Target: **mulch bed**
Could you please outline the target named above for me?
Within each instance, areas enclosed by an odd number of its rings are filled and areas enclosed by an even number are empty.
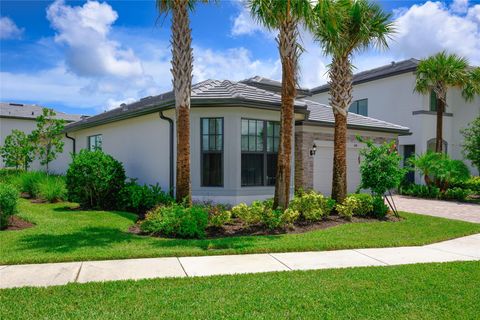
[[[9,217],[8,225],[6,229],[3,229],[8,231],[11,230],[20,230],[32,227],[34,226],[34,224],[25,220],[24,220],[19,217],[15,215]]]
[[[385,219],[381,220],[373,218],[364,218],[354,217],[349,221],[337,215],[333,215],[324,220],[312,223],[304,221],[298,222],[290,228],[273,230],[266,229],[265,227],[260,225],[256,226],[246,227],[240,220],[235,219],[230,223],[221,227],[208,227],[206,231],[207,235],[206,237],[210,239],[219,238],[239,236],[277,235],[282,234],[298,234],[316,230],[325,229],[344,224],[351,223],[365,223],[383,221],[397,222],[402,219],[389,214]],[[135,224],[127,230],[131,233],[139,235],[149,235],[142,232],[139,226],[139,222]],[[158,235],[158,237],[164,237],[166,236]]]

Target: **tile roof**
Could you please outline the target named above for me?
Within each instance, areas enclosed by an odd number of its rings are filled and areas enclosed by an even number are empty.
[[[0,102],[0,117],[9,118],[36,119],[35,118],[42,114],[43,108],[49,108],[43,106],[27,104],[15,103]],[[63,112],[56,111],[56,118],[65,120],[69,122],[73,122],[81,120],[83,116],[79,115],[63,113]]]
[[[278,81],[263,77],[257,75],[257,76],[242,80],[240,82],[248,85],[253,86],[270,91],[272,91],[276,93],[281,93],[281,87],[282,85],[280,81]],[[297,96],[300,97],[304,97],[309,95],[309,90],[304,88],[298,87],[297,90]]]
[[[353,75],[353,84],[356,85],[357,84],[375,80],[409,72],[415,71],[418,65],[419,60],[411,58],[411,59],[406,60],[398,62],[393,62],[390,64],[369,70],[357,73]],[[324,85],[318,86],[310,90],[311,94],[314,94],[326,92],[329,90],[329,83]]]
[[[409,134],[409,128],[373,118],[364,116],[349,112],[347,118],[347,124],[350,129],[362,129],[378,131],[396,132],[402,134]],[[306,123],[326,124],[333,125],[334,123],[334,117],[332,109],[330,106],[322,104],[309,100],[305,100],[309,113]]]
[[[277,93],[240,82],[236,82],[227,80],[206,80],[192,86],[191,107],[202,106],[214,107],[239,106],[279,110],[281,105],[281,96]],[[75,123],[69,124],[66,128],[67,131],[73,131],[108,123],[172,108],[174,108],[174,93],[170,91],[160,95],[143,98],[138,101],[128,104],[123,104],[117,108],[85,119]],[[309,100],[296,98],[295,103],[296,111],[307,114],[308,122],[329,123],[333,124],[333,114],[330,107]],[[350,114],[347,121],[354,127],[387,131],[407,133],[409,129],[382,121],[366,117]]]
[[[199,106],[238,105],[250,107],[274,109],[279,109],[281,104],[281,96],[273,92],[243,83],[226,80],[206,80],[192,85],[191,103],[192,107]],[[90,117],[79,122],[68,126],[67,130],[86,127],[119,120],[150,113],[174,107],[175,103],[173,90],[159,95],[142,98],[138,101],[128,104],[123,104],[119,107],[109,111]],[[297,111],[306,111],[307,106],[305,102],[297,100],[295,104]]]

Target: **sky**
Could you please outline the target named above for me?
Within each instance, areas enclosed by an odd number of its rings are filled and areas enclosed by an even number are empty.
[[[147,96],[159,94],[171,89],[170,56],[170,16],[158,16],[154,1],[64,1],[10,1],[0,0],[0,101],[30,103],[48,106],[64,112],[92,115]],[[276,34],[256,23],[241,0],[219,0],[217,4],[199,5],[191,15],[194,56],[194,83],[208,79],[240,80],[258,75],[277,80],[281,80],[281,67],[275,40]],[[354,55],[355,73],[393,62],[413,58],[420,59],[443,50],[466,57],[472,65],[480,65],[480,0],[455,0],[443,2],[390,0],[378,1],[385,11],[390,12],[397,31],[389,42],[389,49],[381,51],[372,48]],[[300,61],[299,80],[302,87],[310,88],[326,83],[330,57],[324,55],[320,46],[307,31],[301,30],[301,43],[305,50]]]

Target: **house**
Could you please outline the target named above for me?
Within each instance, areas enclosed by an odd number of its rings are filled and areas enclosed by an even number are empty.
[[[36,118],[42,114],[44,106],[18,103],[0,102],[0,147],[4,145],[4,141],[7,136],[11,134],[12,130],[15,129],[22,131],[27,134],[36,128]],[[50,168],[55,172],[63,172],[65,171],[70,160],[70,154],[65,152],[60,154],[58,158],[51,163]],[[82,116],[78,115],[68,114],[56,111],[56,118],[64,120],[69,123],[81,120]],[[32,169],[40,169],[41,167],[38,161],[34,161],[31,166]],[[64,139],[66,150],[72,142],[68,139]],[[3,159],[0,156],[0,168],[4,167]]]
[[[223,203],[237,203],[273,197],[278,147],[281,97],[272,87],[268,91],[264,81],[252,79],[241,82],[208,80],[192,85],[191,110],[191,178],[193,198],[197,200],[210,200]],[[138,178],[140,183],[158,184],[165,190],[173,189],[175,185],[175,104],[173,91],[162,94],[145,98],[130,104],[123,104],[116,109],[69,124],[66,128],[66,134],[73,142],[71,152],[78,152],[82,149],[101,149],[123,163],[128,177]],[[307,99],[297,98],[295,102],[295,120],[294,155],[295,165],[292,169],[292,187],[309,189],[313,188],[326,194],[330,193],[332,174],[333,144],[333,114],[330,107]],[[348,191],[354,192],[360,180],[358,151],[361,146],[354,137],[358,135],[379,142],[397,140],[399,136],[408,134],[410,130],[406,127],[352,113],[348,117]]]
[[[421,154],[427,151],[435,149],[436,126],[436,97],[434,93],[427,95],[417,94],[414,90],[416,77],[415,72],[420,60],[411,59],[399,62],[393,62],[388,65],[355,74],[353,78],[353,101],[350,107],[350,113],[355,113],[400,124],[409,127],[412,134],[399,137],[399,151],[405,159],[414,154]],[[464,128],[475,118],[480,115],[480,99],[478,95],[473,102],[468,103],[463,100],[460,89],[456,88],[449,88],[447,95],[447,107],[444,116],[444,129],[443,127],[444,150],[455,159],[464,160],[469,166],[472,174],[478,174],[478,170],[472,166],[470,162],[464,159],[462,152],[462,145],[463,137],[459,131]],[[309,99],[322,103],[329,103],[329,84],[310,89],[312,95]],[[411,174],[409,179],[418,183],[423,182],[419,175],[415,177]]]

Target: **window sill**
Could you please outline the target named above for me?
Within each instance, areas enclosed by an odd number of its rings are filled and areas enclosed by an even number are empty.
[[[429,115],[437,115],[437,113],[436,111],[418,110],[412,112],[412,115],[424,115],[422,114]],[[447,117],[453,117],[453,113],[444,112],[444,114],[443,115]]]

